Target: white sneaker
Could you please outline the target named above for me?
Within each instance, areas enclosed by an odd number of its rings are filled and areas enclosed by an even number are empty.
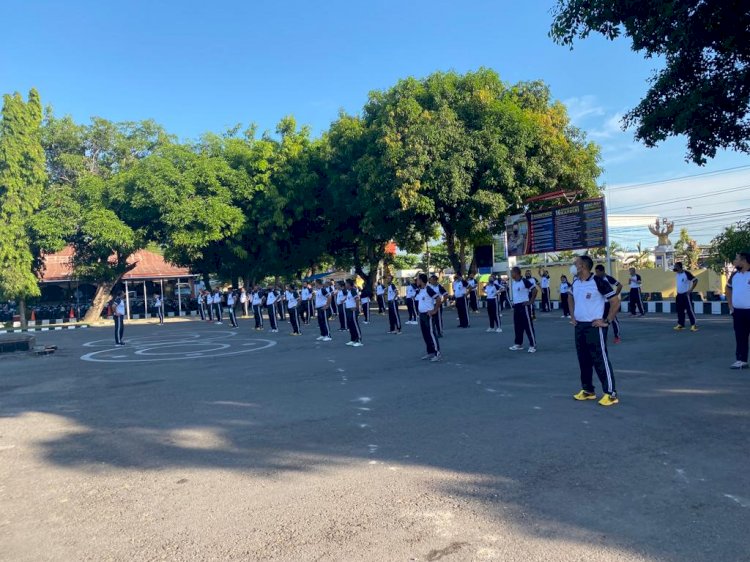
[[[319,336],[315,339],[318,341],[321,341],[323,338],[323,336]]]
[[[367,321],[362,322],[366,325],[367,325],[370,323]]]
[[[279,331],[278,329],[274,329],[270,331],[273,333],[278,333]]]
[[[321,339],[323,340],[320,341],[323,341],[327,342],[332,341],[332,338],[327,336]]]
[[[439,352],[438,353],[434,355],[430,361],[433,362],[437,362],[441,361],[442,356],[441,355]]]
[[[355,345],[355,342],[351,341],[350,341],[346,343],[347,346],[351,346]]]
[[[748,368],[748,363],[746,362],[740,361],[738,360],[730,366],[730,369],[736,369],[734,370],[744,369]]]
[[[435,354],[426,354],[420,359],[423,360],[429,360],[433,358]]]
[[[529,347],[528,352],[529,353],[536,353],[536,348],[532,346],[533,347]]]
[[[497,333],[501,333],[503,332],[502,328],[498,328],[494,331]]]
[[[567,316],[563,315],[559,318],[567,318]]]
[[[355,342],[353,345],[353,347],[362,347],[364,344],[360,342]]]
[[[524,348],[524,347],[520,345],[514,345],[510,347],[509,350],[513,351],[517,351],[525,349]]]
[[[488,333],[494,332],[496,330],[492,328],[489,328],[485,331]]]

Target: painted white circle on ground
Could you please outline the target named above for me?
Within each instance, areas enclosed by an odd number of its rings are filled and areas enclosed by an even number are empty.
[[[100,347],[105,348],[81,355],[81,360],[95,362],[124,363],[188,360],[222,357],[243,354],[267,349],[277,344],[275,340],[259,339],[245,340],[236,336],[238,332],[227,332],[217,335],[187,334],[182,338],[165,338],[156,336],[152,341],[147,337],[140,337],[127,340],[125,347],[113,347],[110,340],[97,340],[85,343],[83,347]]]

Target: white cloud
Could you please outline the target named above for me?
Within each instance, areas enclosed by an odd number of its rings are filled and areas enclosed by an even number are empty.
[[[590,95],[585,95],[580,97],[573,97],[563,101],[568,110],[568,114],[572,122],[577,124],[589,117],[594,116],[601,116],[605,114],[604,108],[598,104],[596,96]]]

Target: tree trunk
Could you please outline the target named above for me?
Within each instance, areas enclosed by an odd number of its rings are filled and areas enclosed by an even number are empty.
[[[209,290],[210,290],[210,277],[208,273],[203,273],[202,276],[203,281],[206,289]]]
[[[466,258],[466,241],[462,239],[459,242],[459,258],[461,266],[461,274],[465,273],[464,268],[465,270]]]
[[[446,251],[447,251],[449,260],[456,274],[463,274],[460,258],[456,249],[456,242],[455,235],[452,230],[443,226],[446,244]]]
[[[474,274],[478,273],[477,272],[477,268],[476,259],[473,257],[469,267],[469,273]]]
[[[104,307],[109,300],[112,289],[119,280],[119,276],[115,282],[104,282],[99,284],[95,293],[91,307],[87,311],[82,321],[88,323],[98,322],[101,318],[101,313]]]
[[[20,297],[18,300],[18,310],[20,318],[20,324],[22,329],[26,329],[28,326],[26,315],[26,301],[24,297]]]

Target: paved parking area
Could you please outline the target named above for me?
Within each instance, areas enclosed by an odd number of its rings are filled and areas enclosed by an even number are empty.
[[[254,332],[251,320],[242,320],[239,329],[194,322],[126,327],[126,348],[112,348],[111,327],[37,334],[38,344],[59,344],[59,352],[50,357],[0,356],[0,560],[613,560],[750,561],[750,474],[748,467],[750,436],[750,373],[729,371],[734,341],[728,318],[700,318],[700,333],[672,332],[672,317],[623,318],[623,344],[610,347],[622,404],[608,409],[570,399],[579,386],[571,327],[556,315],[539,315],[537,355],[509,352],[513,330],[506,312],[504,334],[487,334],[485,315],[472,316],[472,329],[459,330],[447,312],[442,364],[420,362],[424,350],[417,326],[405,326],[403,336],[387,336],[382,316],[363,328],[365,347],[347,348],[343,334],[330,343],[315,342],[316,326],[308,326],[302,337]]]

